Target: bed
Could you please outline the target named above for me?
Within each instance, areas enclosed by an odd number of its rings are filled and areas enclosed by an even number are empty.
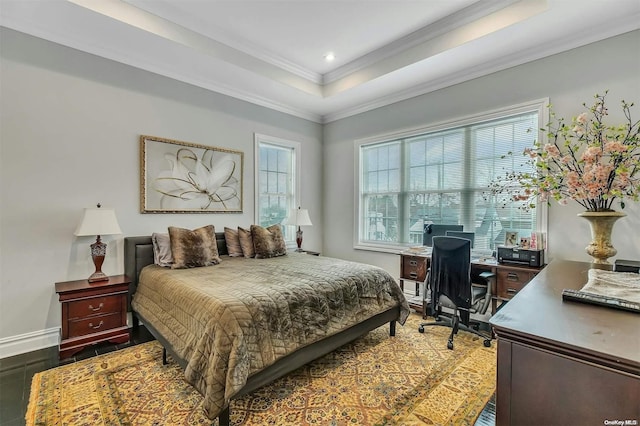
[[[228,256],[224,233],[215,233],[221,263],[214,266],[174,270],[155,265],[151,236],[125,237],[125,272],[131,279],[129,306],[133,315],[133,326],[137,327],[140,320],[185,371],[185,379],[203,395],[205,412],[210,419],[219,418],[219,425],[228,425],[230,421],[229,407],[231,399],[240,397],[363,335],[369,331],[388,323],[391,336],[395,335],[396,322],[404,323],[410,309],[399,286],[389,274],[379,268],[364,264],[296,253],[269,259],[258,259]]]

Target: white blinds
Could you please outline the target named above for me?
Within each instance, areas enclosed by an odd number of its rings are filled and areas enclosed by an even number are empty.
[[[522,236],[529,236],[536,226],[535,208],[525,213],[516,202],[492,197],[487,188],[491,181],[514,169],[520,171],[529,166],[521,154],[525,148],[533,145],[539,127],[537,111],[517,114],[443,130],[429,132],[391,141],[362,145],[360,153],[362,175],[360,193],[361,213],[360,240],[386,243],[416,244],[422,241],[423,223],[446,224],[463,224],[465,231],[476,232],[475,248],[493,249],[496,245],[504,243],[505,231],[516,231]]]

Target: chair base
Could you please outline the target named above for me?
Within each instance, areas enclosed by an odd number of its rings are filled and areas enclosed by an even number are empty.
[[[453,350],[453,339],[460,329],[461,330],[469,332],[483,338],[484,342],[483,343],[485,347],[490,347],[491,345],[492,336],[489,336],[471,327],[468,327],[460,322],[459,317],[456,315],[451,317],[442,315],[435,318],[436,322],[420,323],[418,330],[420,333],[424,333],[426,326],[442,326],[451,327],[452,330],[448,340],[447,347],[448,349]],[[441,318],[445,317],[449,321],[445,322]]]

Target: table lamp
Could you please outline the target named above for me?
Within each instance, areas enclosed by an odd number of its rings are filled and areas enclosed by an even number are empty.
[[[289,225],[294,225],[298,227],[296,234],[297,251],[302,251],[301,247],[303,238],[303,233],[300,227],[303,226],[312,226],[312,223],[310,219],[309,214],[307,209],[301,209],[300,207],[297,209],[292,209],[289,216],[285,221],[284,224]]]
[[[77,236],[82,236],[97,235],[96,243],[91,244],[91,251],[92,257],[95,267],[95,271],[88,279],[89,282],[104,281],[110,279],[101,270],[102,265],[105,257],[107,245],[101,241],[101,235],[106,235],[121,234],[121,230],[118,224],[114,209],[101,208],[101,204],[97,204],[97,208],[85,208],[82,220],[74,233]]]

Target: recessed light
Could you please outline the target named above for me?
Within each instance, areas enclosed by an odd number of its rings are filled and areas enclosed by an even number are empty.
[[[335,58],[335,54],[333,52],[329,52],[324,55],[325,60],[329,62],[333,61]]]

